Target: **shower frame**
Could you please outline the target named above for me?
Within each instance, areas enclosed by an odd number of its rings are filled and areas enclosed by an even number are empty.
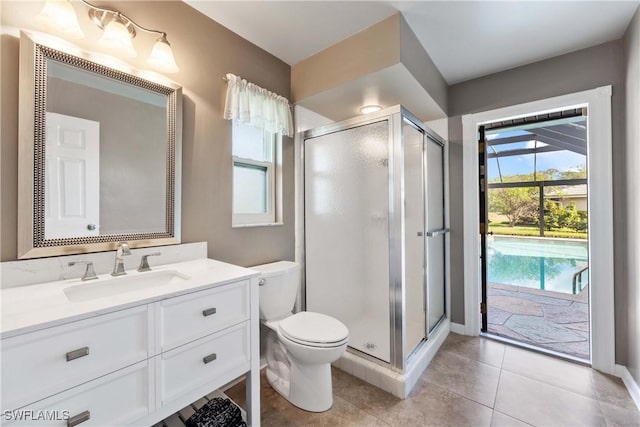
[[[390,347],[391,351],[389,363],[349,346],[349,351],[375,363],[386,366],[397,372],[405,372],[412,362],[412,356],[418,353],[427,343],[430,337],[439,331],[444,322],[449,327],[450,300],[449,279],[449,223],[448,200],[449,196],[448,169],[448,146],[442,138],[426,126],[408,110],[399,104],[376,112],[329,124],[305,131],[298,134],[300,150],[298,154],[299,162],[298,181],[302,190],[297,193],[302,199],[296,207],[298,211],[297,217],[303,221],[298,231],[302,235],[298,245],[299,254],[297,258],[303,267],[300,305],[302,310],[306,310],[306,284],[305,199],[305,140],[387,120],[389,128],[388,140],[389,158],[388,168],[389,190],[389,297]],[[423,269],[425,331],[423,340],[405,355],[406,324],[403,320],[406,310],[404,270],[405,237],[403,217],[404,189],[404,154],[403,119],[423,134],[423,144],[429,139],[443,147],[443,180],[445,237],[444,242],[444,285],[445,289],[444,314],[437,324],[429,331],[428,317],[429,297],[426,268]],[[426,262],[426,197],[425,190],[426,150],[423,145],[422,156],[423,230],[423,254]]]

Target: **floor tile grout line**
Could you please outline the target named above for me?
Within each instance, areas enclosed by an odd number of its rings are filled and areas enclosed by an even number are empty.
[[[500,368],[503,370],[513,374],[545,384],[549,386],[573,393],[588,398],[592,400],[600,400],[595,388],[592,390],[594,397],[586,395],[582,393],[568,388],[557,384],[553,384],[548,382],[521,372],[518,372],[508,368]]]
[[[340,396],[334,396],[348,403],[353,406],[353,407],[374,418],[383,424],[391,427],[391,424],[390,424],[383,419],[380,418],[374,414],[370,412],[364,408],[359,407],[359,406],[345,398]],[[346,375],[350,375],[351,374],[345,373]]]
[[[367,411],[367,409],[363,407],[352,401],[346,397],[337,395],[336,395],[334,391],[334,396],[339,398],[350,404],[359,410],[363,411],[367,414],[372,416],[387,425],[391,425],[390,424],[371,413]],[[366,385],[373,387],[376,387],[359,378],[353,375],[343,371],[344,375],[348,375],[362,382]],[[380,389],[381,391],[397,398],[397,397],[383,389]]]
[[[468,397],[462,395],[442,385],[430,382],[424,379],[420,378],[417,380],[422,383],[426,386],[434,386],[442,389],[462,399],[478,404],[492,410],[494,409],[484,404],[476,401]],[[367,410],[366,408],[361,406],[347,398],[342,396],[337,396],[345,401],[349,403],[358,409],[375,418],[385,424],[391,426],[393,425],[375,415]],[[369,384],[362,380],[350,374],[345,372],[344,374],[352,377],[359,380],[368,385]],[[448,352],[452,354],[458,354],[453,352]],[[383,391],[393,396],[392,394],[382,390]],[[402,400],[408,400],[406,399],[399,399]],[[474,359],[468,359],[472,361]]]
[[[559,386],[537,379],[521,374],[505,369],[509,374],[524,378],[528,380],[537,382],[537,383],[545,385],[549,387],[570,393],[577,396],[599,403],[599,399],[590,397],[574,391],[573,390],[569,390]]]
[[[607,426],[609,425],[609,421],[608,417],[602,407],[602,400],[601,402],[599,398],[598,401],[598,407],[600,410],[601,414],[607,425]]]
[[[496,404],[499,391],[500,391],[500,381],[501,383],[503,369],[501,367],[499,371],[498,382],[496,387],[496,391],[494,396],[493,403],[492,407],[495,412],[495,410]]]
[[[501,366],[496,366],[486,362],[466,356],[457,352],[446,349],[440,349],[436,355],[444,352],[456,355],[457,356],[461,357],[473,362],[477,362],[484,365],[492,367],[497,369],[501,369]],[[424,376],[424,373],[426,370],[423,373]],[[502,366],[502,361],[501,364]]]
[[[499,413],[503,415],[507,416],[516,420],[527,425],[528,426],[535,427],[535,425],[525,421],[515,416],[509,414],[502,411],[499,411],[494,409],[494,413],[498,412]],[[493,415],[492,417],[492,422],[493,420]]]
[[[498,411],[496,408],[497,398],[500,391],[500,386],[502,378],[502,374],[503,370],[501,367],[498,383],[494,400],[493,409],[494,413],[497,412],[508,416],[526,424],[531,426],[533,425],[515,416],[502,411]],[[493,414],[492,416],[492,422],[493,420]],[[506,348],[505,351],[506,353]],[[504,359],[504,354],[503,357]]]
[[[597,389],[595,382],[594,376],[594,372],[598,372],[593,369],[589,373],[590,378],[593,388],[595,396],[596,394],[597,399],[601,405],[600,406],[602,409],[602,403],[612,406],[619,409],[625,410],[629,410],[634,411],[640,414],[640,410],[634,405],[633,409],[629,409],[628,407],[622,406],[611,401],[607,401],[603,399]],[[625,392],[628,393],[628,390],[626,390],[626,386],[622,386],[625,387]],[[604,409],[603,412],[604,415]],[[605,375],[607,374],[602,374]]]
[[[463,395],[442,385],[428,381],[429,380],[421,380],[424,385],[430,385],[438,387],[448,392],[457,396],[458,397],[477,404],[489,409],[494,410],[494,408],[485,404],[481,402],[479,402],[469,397]],[[496,394],[497,392],[497,387],[496,389]]]
[[[573,367],[586,370],[591,384],[592,384],[592,390],[596,400],[600,400],[600,397],[596,389],[593,377],[593,373],[594,369],[590,366],[583,365],[579,363],[575,363],[569,360],[566,360],[555,357],[533,352],[533,354],[536,354],[542,357],[548,358],[555,361],[566,364]],[[506,351],[510,348],[516,350],[520,350],[529,353],[528,349],[510,345],[506,345],[506,347],[501,368],[508,372],[528,378],[565,390],[593,399],[593,397],[587,396],[579,392],[554,384],[549,383],[522,373],[504,367],[504,360],[506,357]]]
[[[450,389],[446,386],[434,383],[422,378],[422,376],[426,373],[426,369],[418,380],[426,384],[431,384],[439,387],[460,397],[488,408],[494,411],[495,402],[497,395],[498,389],[497,385],[493,399],[493,406],[489,406],[472,398],[463,395],[455,391]],[[481,364],[498,370],[498,385],[499,383],[502,368],[473,358],[468,357],[457,352],[446,349],[441,349],[438,353],[442,352],[452,354],[467,360],[471,362],[476,362]],[[503,353],[502,355],[501,366],[504,359],[504,354],[507,348],[503,348]],[[503,343],[502,346],[506,347]],[[483,339],[481,336],[479,339]]]

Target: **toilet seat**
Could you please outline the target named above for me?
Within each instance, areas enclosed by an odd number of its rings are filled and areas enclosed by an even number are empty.
[[[278,326],[278,330],[284,338],[299,344],[314,347],[328,348],[344,345],[348,338],[348,328],[341,322],[334,318],[319,313],[309,312],[299,312],[280,321]]]

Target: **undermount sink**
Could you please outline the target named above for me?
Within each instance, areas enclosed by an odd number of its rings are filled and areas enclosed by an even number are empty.
[[[162,271],[143,273],[130,276],[118,277],[107,279],[99,279],[94,282],[90,282],[72,286],[63,290],[70,301],[75,302],[85,301],[113,296],[144,289],[156,288],[179,283],[191,279],[191,276],[175,270]]]

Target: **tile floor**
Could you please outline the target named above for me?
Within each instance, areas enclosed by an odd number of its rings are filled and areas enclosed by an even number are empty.
[[[595,371],[586,367],[517,348],[484,338],[462,336],[451,333],[407,399],[401,400],[337,369],[333,368],[334,405],[329,411],[317,414],[305,412],[293,406],[271,389],[263,373],[261,385],[261,409],[263,426],[481,426],[640,426],[640,415],[621,380]],[[242,406],[244,405],[244,382],[228,389],[227,394]]]

